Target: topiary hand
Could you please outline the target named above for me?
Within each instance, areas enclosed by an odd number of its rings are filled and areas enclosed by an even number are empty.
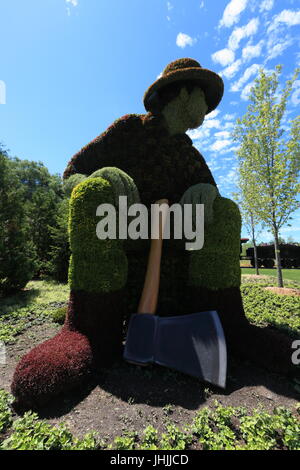
[[[118,168],[114,167],[105,167],[99,170],[98,170],[91,174],[88,178],[95,178],[99,177],[103,178],[111,183],[114,193],[115,203],[116,207],[119,203],[119,196],[127,196],[127,201],[128,207],[133,204],[140,202],[140,198],[138,190],[136,185],[133,179],[126,173]]]
[[[204,204],[204,220],[206,224],[212,223],[213,219],[213,204],[216,197],[220,195],[218,189],[214,186],[210,184],[200,183],[189,187],[183,195],[180,201],[180,205],[187,204],[194,204],[192,205],[200,204]],[[192,215],[195,217],[195,214]]]

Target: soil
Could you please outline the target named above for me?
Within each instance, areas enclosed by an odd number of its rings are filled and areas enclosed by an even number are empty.
[[[51,424],[66,423],[75,436],[81,436],[92,430],[99,432],[101,437],[111,442],[115,436],[121,435],[125,431],[135,430],[139,432],[151,424],[161,431],[166,420],[170,419],[180,427],[191,422],[197,410],[204,406],[212,406],[217,399],[223,406],[243,406],[250,410],[260,407],[270,411],[277,406],[285,406],[291,408],[299,401],[299,395],[290,381],[284,377],[269,373],[248,363],[230,359],[226,391],[201,383],[197,380],[176,372],[157,366],[142,368],[122,362],[116,364],[113,368],[104,370],[101,376],[95,377],[81,389],[68,396],[61,396],[39,412],[40,418],[46,418]],[[44,323],[32,327],[19,336],[16,343],[7,346],[7,365],[0,365],[0,387],[9,391],[14,370],[19,358],[37,344],[53,336],[61,328],[52,323]]]
[[[299,296],[300,296],[300,289],[294,288],[288,288],[270,287],[265,287],[266,290],[272,291],[272,292],[280,295]]]

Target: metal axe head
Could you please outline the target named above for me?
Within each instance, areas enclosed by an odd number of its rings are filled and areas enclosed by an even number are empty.
[[[224,388],[226,384],[227,360],[226,344],[223,330],[220,320],[216,311],[207,311],[187,315],[162,317],[145,314],[136,314],[132,315],[129,325],[124,354],[124,358],[128,361],[143,365],[153,362],[182,372],[218,386]]]

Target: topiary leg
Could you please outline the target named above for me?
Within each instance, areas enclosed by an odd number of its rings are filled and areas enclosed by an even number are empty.
[[[239,257],[240,253],[240,241],[241,219],[238,207],[233,201],[222,197],[217,197],[214,202],[213,209],[213,222],[205,226],[204,237],[204,245],[202,249],[190,252],[190,256],[189,277],[188,284],[192,286],[199,286],[214,290],[240,286],[241,276]]]
[[[71,291],[67,317],[64,327],[55,337],[36,347],[22,358],[17,367],[13,378],[12,391],[19,405],[32,408],[45,403],[59,393],[68,391],[81,384],[95,368],[110,364],[116,357],[120,357],[122,349],[123,296],[122,290],[126,282],[127,272],[127,259],[120,240],[99,240],[96,235],[96,227],[100,219],[96,215],[96,209],[102,203],[114,203],[115,194],[110,183],[102,178],[90,178],[75,187],[72,193],[70,204],[69,230],[72,255],[69,273],[69,280]]]
[[[292,338],[271,328],[260,328],[250,324],[245,315],[240,290],[241,273],[239,260],[240,248],[240,236],[241,220],[238,208],[234,202],[224,198],[216,198],[214,205],[214,222],[205,228],[205,238],[203,250],[190,252],[189,275],[187,291],[187,299],[188,311],[193,312],[211,309],[217,310],[223,326],[227,342],[228,350],[241,358],[248,358],[257,364],[265,367],[269,370],[285,374],[294,374],[296,369],[291,362],[291,351]]]

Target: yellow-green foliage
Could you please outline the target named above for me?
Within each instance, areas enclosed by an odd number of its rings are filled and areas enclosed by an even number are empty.
[[[73,190],[70,203],[69,224],[70,245],[72,253],[69,271],[69,280],[70,288],[76,290],[84,290],[90,292],[110,292],[115,291],[123,287],[126,281],[127,275],[127,259],[120,240],[98,240],[96,233],[96,229],[97,223],[101,220],[96,215],[96,209],[100,204],[105,203],[114,204],[114,192],[111,184],[103,178],[98,177],[88,179],[76,186]]]
[[[70,196],[74,187],[83,181],[87,178],[87,176],[79,173],[77,173],[72,175],[68,178],[69,179],[64,180],[64,186],[63,184],[64,191],[67,197],[71,197]]]
[[[241,276],[239,260],[240,248],[240,241],[241,219],[238,207],[233,201],[220,197],[216,197],[214,204],[214,218],[212,224],[206,226],[204,235],[205,239],[203,249],[191,252],[191,256],[189,278],[190,285],[206,287],[212,289],[221,289],[230,287],[239,286],[241,281]]]
[[[199,127],[203,121],[208,107],[206,103],[204,93],[201,89],[197,87],[189,94],[187,90],[183,87],[177,96],[168,103],[163,109],[162,113],[167,123],[170,135],[187,132],[187,130]]]

